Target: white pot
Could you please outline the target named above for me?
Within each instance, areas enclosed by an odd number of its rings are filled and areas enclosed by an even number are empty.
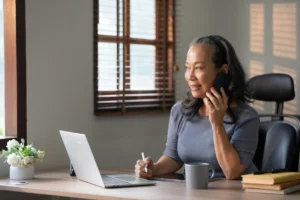
[[[10,179],[17,180],[24,180],[33,179],[34,173],[34,165],[30,165],[32,166],[21,168],[23,167],[16,167],[10,166]]]

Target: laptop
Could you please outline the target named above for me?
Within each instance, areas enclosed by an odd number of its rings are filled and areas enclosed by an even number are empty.
[[[141,186],[156,185],[156,182],[140,178],[138,178],[133,174],[120,174],[106,175],[102,175],[97,165],[85,134],[76,133],[65,131],[60,130],[60,134],[62,138],[65,147],[78,179],[101,187],[108,188],[124,187]]]

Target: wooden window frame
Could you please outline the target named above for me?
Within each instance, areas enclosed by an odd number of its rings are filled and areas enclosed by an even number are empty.
[[[27,104],[26,95],[26,39],[25,0],[3,0],[4,22],[4,31],[5,71],[5,131],[4,136],[0,138],[0,150],[5,149],[8,140],[14,138],[19,141],[23,138],[27,142],[27,117],[26,108]]]
[[[94,21],[93,25],[94,29],[93,31],[94,35],[94,73],[93,81],[94,79],[94,114],[98,116],[103,115],[117,115],[140,114],[159,113],[169,111],[170,107],[166,108],[165,99],[163,102],[162,110],[149,110],[125,111],[124,100],[123,105],[122,112],[105,112],[97,110],[97,102],[99,101],[98,80],[98,42],[120,43],[123,44],[123,54],[127,56],[123,61],[124,66],[128,66],[123,71],[123,78],[130,69],[130,44],[138,44],[153,45],[156,47],[155,60],[159,60],[158,57],[163,57],[164,66],[164,70],[160,70],[157,63],[155,67],[155,72],[159,71],[159,72],[163,71],[163,75],[159,74],[156,74],[156,78],[161,76],[166,77],[166,72],[171,78],[162,83],[157,79],[155,79],[155,88],[161,89],[161,85],[163,85],[163,100],[168,93],[172,92],[173,102],[175,102],[175,90],[173,76],[172,77],[173,72],[178,70],[176,65],[174,65],[175,61],[175,39],[174,22],[175,0],[155,0],[156,34],[155,32],[156,38],[152,40],[150,39],[130,38],[130,21],[129,23],[130,9],[129,10],[130,0],[124,0],[123,11],[125,17],[123,17],[123,24],[126,26],[123,30],[123,36],[98,35],[99,0],[94,0]],[[162,18],[164,18],[165,28],[162,33],[159,29],[161,27],[158,21]],[[158,48],[161,42],[158,38],[162,38],[160,34],[163,34],[163,40],[167,44],[163,45],[163,49]],[[162,4],[165,9],[164,12],[158,12]],[[125,85],[127,81],[123,81],[123,88],[129,89],[128,85]],[[134,93],[147,93],[147,91],[137,91]],[[125,92],[123,92],[123,100],[125,99]],[[116,33],[119,33],[118,24]],[[125,76],[130,77],[130,72]],[[168,88],[172,88],[172,90],[168,90]],[[126,94],[131,93],[127,91]],[[139,97],[141,100],[143,97]],[[119,68],[117,70],[119,73]],[[109,92],[104,92],[108,94]]]

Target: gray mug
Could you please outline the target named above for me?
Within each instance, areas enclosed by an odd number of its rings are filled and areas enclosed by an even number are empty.
[[[185,166],[185,173],[186,187],[190,189],[207,189],[208,187],[208,181],[213,177],[215,172],[213,168],[211,167],[209,163],[195,162],[191,162],[193,163],[186,163]],[[209,172],[210,168],[212,170],[212,174],[209,178]]]

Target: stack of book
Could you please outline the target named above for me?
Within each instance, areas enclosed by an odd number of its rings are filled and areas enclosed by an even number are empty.
[[[281,172],[279,173],[275,173],[255,174],[251,174],[243,175],[242,178],[242,182],[243,188],[247,192],[269,193],[278,194],[286,194],[300,190],[300,173],[294,172]]]

